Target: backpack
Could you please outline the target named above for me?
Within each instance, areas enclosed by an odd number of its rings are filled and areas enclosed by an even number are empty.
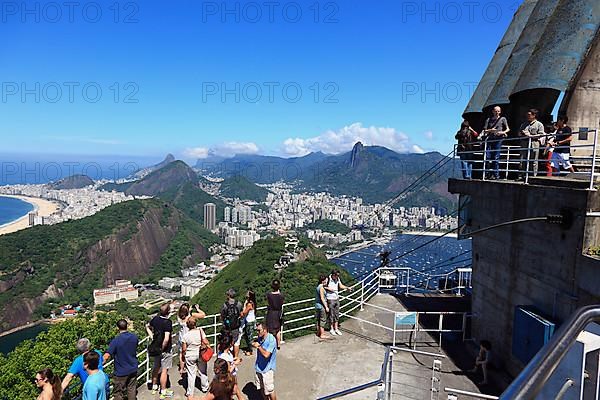
[[[160,331],[154,333],[151,343],[148,346],[148,355],[152,357],[160,356],[162,353],[162,346],[164,339],[164,332]]]
[[[223,324],[224,328],[229,331],[240,328],[240,311],[239,307],[238,302],[232,303],[226,302],[224,306],[225,306],[225,311],[224,315]]]

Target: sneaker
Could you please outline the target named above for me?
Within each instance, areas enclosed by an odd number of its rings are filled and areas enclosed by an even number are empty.
[[[337,334],[335,330],[333,329],[332,329],[329,331],[332,336],[335,336]]]
[[[158,385],[153,385],[152,388],[151,393],[152,395],[156,395],[158,393],[159,389]]]
[[[168,389],[161,393],[161,394],[159,398],[162,400],[162,399],[171,398],[175,395],[174,394],[173,390],[170,390]]]
[[[340,330],[338,329],[335,331],[337,335],[342,336],[342,334]]]

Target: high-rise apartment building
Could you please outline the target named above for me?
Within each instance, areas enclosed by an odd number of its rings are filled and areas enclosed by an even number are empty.
[[[206,203],[204,206],[204,227],[209,230],[214,230],[216,226],[216,205],[213,203]]]

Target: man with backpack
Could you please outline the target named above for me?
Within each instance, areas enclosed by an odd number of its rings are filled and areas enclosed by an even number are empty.
[[[241,338],[240,331],[242,306],[241,302],[235,300],[236,293],[234,289],[230,288],[226,293],[227,299],[223,305],[220,314],[224,329],[226,332],[230,333],[233,339],[234,349],[233,353],[234,359],[238,357]]]
[[[172,344],[172,322],[169,318],[170,307],[170,303],[165,303],[160,308],[159,314],[154,317],[146,327],[149,335],[152,339],[147,351],[154,361],[152,375],[152,394],[156,394],[159,388],[158,385],[160,375],[160,399],[164,399],[168,397],[173,397],[173,390],[167,390],[168,371],[172,366],[173,361]]]

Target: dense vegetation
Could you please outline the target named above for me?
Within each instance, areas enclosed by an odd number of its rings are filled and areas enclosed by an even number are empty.
[[[208,251],[205,251],[213,244],[219,242],[219,238],[207,230],[199,223],[191,219],[187,219],[182,222],[179,230],[166,249],[162,254],[158,262],[151,267],[148,275],[138,278],[139,281],[156,283],[161,277],[172,277],[181,276],[181,270],[182,264],[191,265],[199,262],[203,259],[202,255],[205,255],[204,259],[208,258]]]
[[[352,230],[348,226],[338,221],[326,219],[322,219],[314,222],[305,226],[302,230],[304,231],[309,230],[315,230],[319,229],[324,232],[328,232],[334,234],[347,234]]]
[[[147,276],[138,276],[138,280],[145,279],[156,281],[163,276],[178,276],[183,262],[191,263],[200,261],[202,257],[208,257],[208,248],[220,239],[204,229],[201,224],[189,218],[174,207],[165,207],[162,201],[154,199],[124,202],[108,207],[92,216],[83,219],[70,221],[54,225],[38,226],[8,235],[0,236],[0,266],[1,282],[13,282],[12,287],[0,294],[0,309],[4,309],[14,299],[38,298],[54,282],[64,294],[59,302],[91,304],[93,290],[103,286],[106,270],[103,258],[91,266],[86,256],[88,249],[110,235],[115,235],[116,243],[124,243],[137,233],[138,223],[150,209],[161,209],[161,226],[170,228],[172,218],[177,220],[176,226],[177,232],[156,264],[150,266]],[[52,307],[51,300],[41,306],[33,316],[45,316]]]
[[[0,236],[0,270],[2,281],[6,282],[12,279],[20,282],[0,295],[0,307],[4,307],[16,298],[33,298],[39,296],[54,282],[70,282],[70,286],[64,288],[66,300],[77,299],[90,302],[93,288],[99,287],[102,279],[102,272],[99,267],[85,273],[85,250],[107,236],[114,234],[129,225],[129,230],[135,230],[136,223],[141,220],[148,209],[157,206],[157,200],[136,200],[113,205],[90,217],[78,220],[69,221],[54,225],[43,225],[20,231],[7,235]]]
[[[172,188],[170,190],[160,194],[160,198],[169,202],[182,211],[195,221],[203,223],[204,219],[204,204],[213,202],[216,206],[216,215],[217,221],[222,221],[226,204],[222,201],[210,195],[191,183],[186,183]]]
[[[221,189],[221,195],[228,198],[238,198],[244,200],[251,200],[260,203],[265,201],[269,192],[268,190],[257,185],[241,175],[239,175],[225,179],[221,184],[220,191]]]
[[[36,372],[43,368],[50,368],[60,376],[64,377],[71,362],[77,355],[75,344],[78,339],[84,337],[89,338],[94,348],[102,351],[106,350],[111,339],[117,334],[116,323],[120,318],[126,318],[134,322],[132,327],[141,339],[146,336],[144,326],[146,316],[144,310],[122,306],[121,312],[99,313],[94,317],[82,316],[49,327],[48,331],[40,333],[35,340],[28,340],[21,343],[10,353],[6,356],[0,355],[0,399],[4,400],[23,399],[33,399],[37,397],[38,391],[33,382]],[[77,389],[79,379],[74,379],[71,385]],[[64,400],[73,398],[66,394]]]

